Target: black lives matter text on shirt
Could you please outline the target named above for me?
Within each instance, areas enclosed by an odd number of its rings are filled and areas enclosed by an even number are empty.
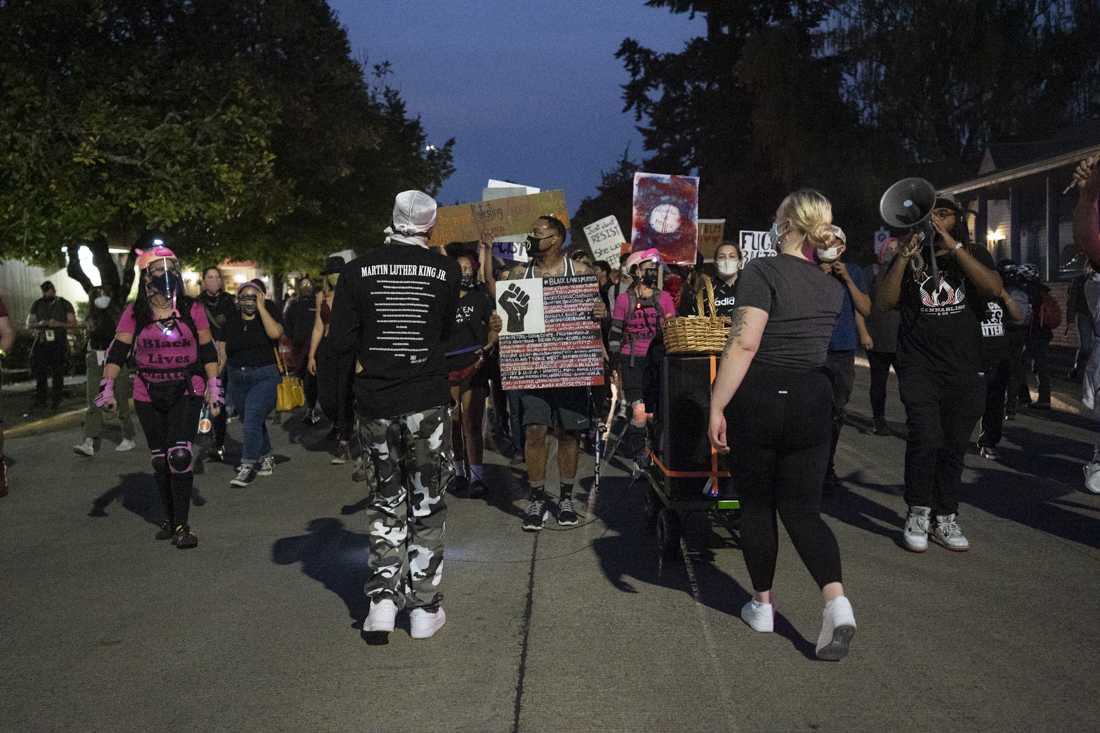
[[[943,254],[937,257],[938,280],[933,278],[931,266],[922,273],[915,273],[909,264],[903,278],[899,304],[901,319],[898,336],[898,361],[903,368],[908,366],[943,373],[976,373],[982,371],[982,330],[980,324],[987,312],[987,299],[979,297],[973,284],[965,275],[953,254]],[[982,265],[992,270],[995,266],[991,256],[981,247],[971,251]]]
[[[538,389],[597,386],[604,383],[602,340],[599,324],[591,316],[592,306],[599,292],[595,275],[581,275],[570,277],[546,277],[542,285],[545,332],[540,334],[501,336],[500,353],[501,376],[504,389]]]
[[[827,350],[837,318],[844,301],[845,291],[838,279],[821,271],[819,265],[791,255],[782,254],[774,257],[755,258],[747,264],[737,282],[737,307],[752,307],[767,311],[768,319],[754,362],[789,369],[809,370],[825,364]]]
[[[463,368],[473,363],[478,357],[477,347],[483,347],[488,339],[489,320],[494,308],[492,298],[482,290],[476,289],[467,292],[459,301],[456,312],[455,324],[446,347],[448,370],[452,371]]]
[[[353,350],[364,370],[357,375],[356,390],[360,414],[369,418],[392,417],[447,404],[449,397],[445,352],[447,341],[454,326],[459,291],[460,267],[456,261],[423,247],[393,242],[349,263],[342,272],[335,296],[330,332],[334,347],[339,351]]]

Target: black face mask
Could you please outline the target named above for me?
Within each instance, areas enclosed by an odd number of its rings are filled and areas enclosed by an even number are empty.
[[[541,246],[542,242],[549,239],[554,235],[550,235],[542,238],[538,238],[531,236],[527,236],[526,245],[528,256],[534,257],[537,256],[545,251]]]
[[[460,281],[460,286],[462,290],[470,291],[476,288],[478,284],[476,278],[473,274],[462,274]]]
[[[642,276],[642,284],[648,287],[656,287],[658,280],[658,274],[656,270],[646,270]]]
[[[257,312],[258,306],[256,296],[246,297],[238,298],[238,307],[243,314],[248,315],[253,315]]]

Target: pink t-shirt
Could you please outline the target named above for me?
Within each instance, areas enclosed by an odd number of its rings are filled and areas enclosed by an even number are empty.
[[[198,361],[198,347],[197,334],[192,334],[184,321],[180,320],[167,331],[157,322],[148,323],[134,339],[134,358],[137,368],[133,385],[133,396],[136,401],[151,402],[145,380],[152,382],[162,381],[167,382],[177,381],[190,374],[193,394],[202,395],[206,389],[204,377],[192,373],[193,367]],[[132,303],[125,308],[116,328],[118,333],[134,333],[136,326]],[[197,301],[192,304],[190,315],[197,330],[208,330],[210,326],[204,307]]]
[[[613,307],[612,316],[614,320],[620,320],[624,322],[623,355],[645,356],[658,329],[658,315],[653,307],[642,306],[637,300],[634,311],[628,318],[627,310],[630,299],[630,292],[623,292],[618,296]],[[659,304],[665,319],[675,317],[676,313],[673,300],[669,292],[661,291],[659,295]]]

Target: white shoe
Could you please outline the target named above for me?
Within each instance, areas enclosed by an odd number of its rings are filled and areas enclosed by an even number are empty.
[[[392,632],[394,629],[397,607],[394,601],[388,598],[372,602],[366,619],[363,624],[363,632]]]
[[[854,635],[856,627],[852,606],[845,596],[840,596],[827,603],[823,612],[823,623],[816,647],[816,654],[819,659],[831,661],[838,661],[848,655],[850,641]]]
[[[1096,494],[1100,494],[1100,464],[1094,461],[1087,464],[1083,467],[1085,488],[1089,493]]]
[[[930,527],[931,507],[913,506],[909,508],[903,533],[903,541],[906,549],[915,552],[926,552],[928,545],[928,535]]]
[[[135,448],[135,444],[133,440],[125,438],[116,446],[115,450],[118,452],[124,452],[129,451]]]
[[[931,533],[932,539],[949,550],[958,551],[967,551],[970,547],[969,542],[963,533],[958,523],[956,514],[936,515],[936,523]]]
[[[94,442],[92,438],[87,438],[81,443],[73,446],[73,450],[78,454],[90,457],[95,454]]]
[[[439,607],[434,613],[421,608],[413,609],[410,613],[410,636],[415,639],[424,639],[432,637],[446,623],[446,616],[443,608]]]
[[[741,607],[740,617],[754,630],[758,632],[769,633],[774,631],[774,608],[771,603],[763,604],[751,599]]]

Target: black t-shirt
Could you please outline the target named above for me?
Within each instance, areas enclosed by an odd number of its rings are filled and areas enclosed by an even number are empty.
[[[48,302],[45,298],[39,298],[32,303],[30,310],[32,324],[51,320],[62,322],[67,322],[69,314],[75,313],[72,305],[64,298],[56,296]],[[53,328],[51,329],[34,329],[35,338],[34,349],[57,349],[63,351],[67,349],[67,328]]]
[[[455,324],[447,343],[447,368],[451,371],[465,367],[477,360],[478,351],[471,347],[483,347],[487,341],[489,320],[494,308],[492,298],[482,290],[476,289],[468,292],[460,298],[456,311]]]
[[[806,370],[820,367],[826,363],[826,354],[836,320],[844,303],[845,289],[838,279],[821,271],[818,265],[792,255],[781,254],[775,257],[752,259],[739,276],[737,287],[737,307],[753,307],[768,311],[769,317],[754,362],[783,368]]]
[[[332,309],[329,339],[337,353],[354,352],[364,369],[355,378],[359,415],[368,418],[391,418],[448,404],[450,396],[445,355],[447,341],[454,326],[459,295],[460,267],[456,260],[415,244],[390,243],[354,260],[343,269]]]
[[[987,309],[987,299],[980,297],[952,254],[944,254],[936,257],[941,281],[933,284],[930,262],[919,283],[909,264],[903,278],[899,302],[901,317],[898,339],[898,362],[902,367],[911,366],[941,373],[976,373],[982,371],[981,321]],[[996,269],[991,256],[981,247],[971,251],[980,264],[992,270]]]
[[[290,303],[285,312],[284,325],[288,337],[295,348],[300,350],[308,346],[311,337],[316,315],[316,299],[314,295],[307,296],[298,296]]]
[[[720,279],[713,279],[716,315],[725,316],[731,316],[737,304],[736,297],[736,288],[738,280],[731,285]],[[706,303],[706,295],[705,284],[700,283],[699,287],[704,295],[704,309],[709,312],[701,314],[697,312],[696,294],[691,292],[683,292],[681,298],[677,314],[682,316],[697,315],[710,315],[709,307]]]
[[[226,314],[222,332],[226,346],[227,363],[230,368],[271,366],[276,363],[274,350],[278,344],[268,337],[259,314],[253,319],[249,320],[244,319],[236,308]],[[277,321],[279,320],[278,309],[270,300],[266,304],[268,313]]]
[[[198,299],[206,310],[208,320],[210,324],[212,338],[216,341],[225,341],[224,330],[226,323],[232,314],[238,314],[234,298],[223,290],[216,295],[212,297],[203,289]]]

